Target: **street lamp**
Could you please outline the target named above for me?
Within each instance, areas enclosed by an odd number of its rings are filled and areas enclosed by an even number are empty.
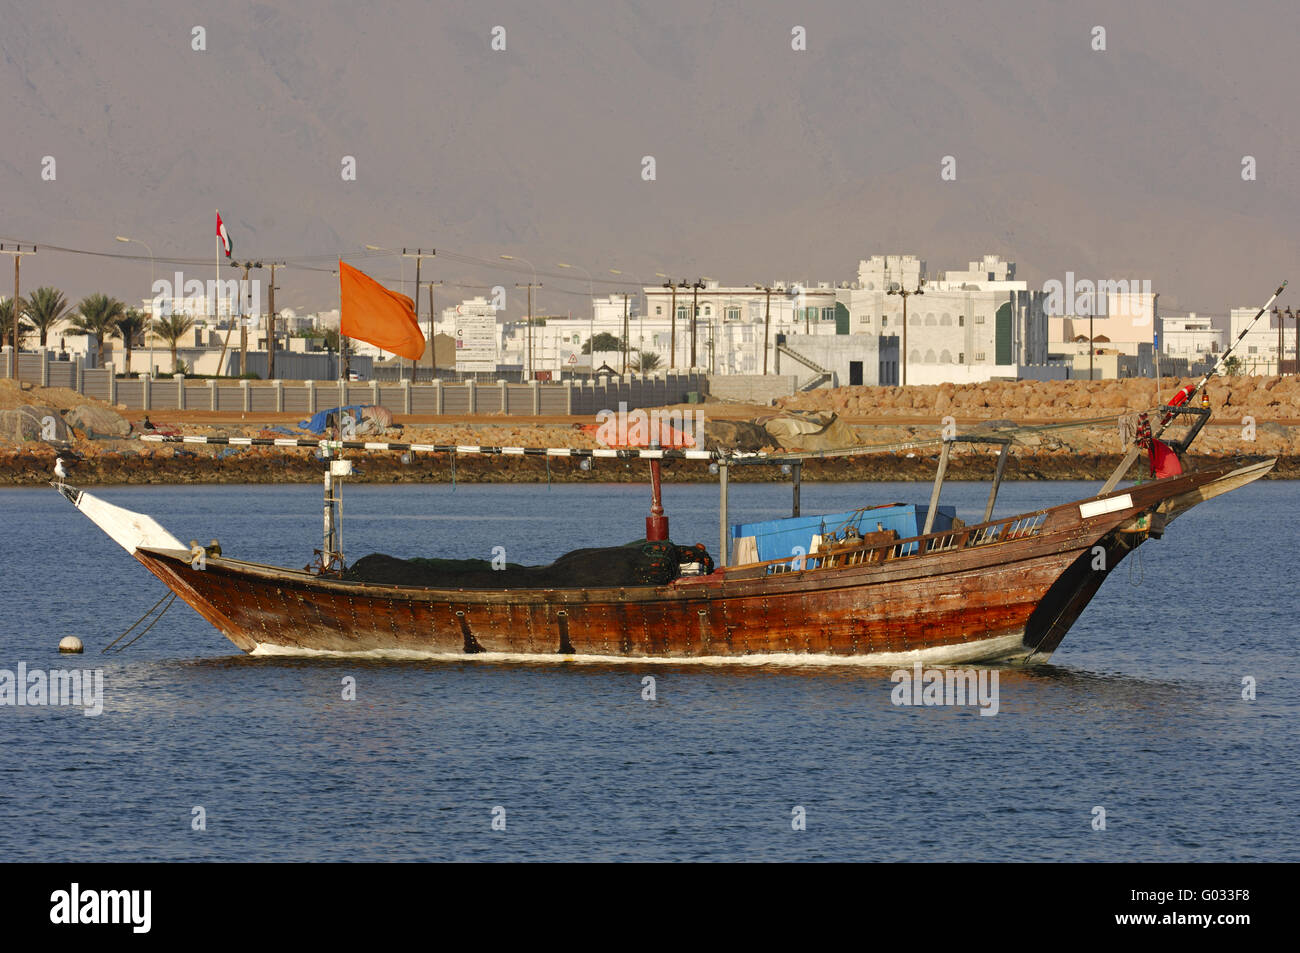
[[[149,253],[151,261],[151,283],[150,288],[152,296],[155,276],[155,259],[151,247],[143,241],[119,235],[115,237],[117,242],[128,243],[138,243],[143,245]],[[149,338],[149,346],[150,362],[149,375],[152,379],[154,369],[154,358],[152,336],[149,332],[153,331],[151,327],[147,327],[146,331]],[[154,305],[156,298],[150,297],[150,316],[149,323],[151,326],[154,319]],[[175,374],[176,368],[172,368]]]
[[[917,289],[910,291],[906,290],[899,281],[897,289],[892,286],[885,292],[889,295],[900,295],[903,301],[902,318],[902,332],[900,351],[900,386],[906,386],[907,382],[906,374],[907,362],[907,297],[914,295],[923,295],[924,278],[918,277]]]

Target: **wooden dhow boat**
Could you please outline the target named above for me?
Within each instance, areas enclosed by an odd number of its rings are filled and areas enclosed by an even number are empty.
[[[433,656],[482,654],[677,659],[750,659],[780,656],[851,658],[882,664],[1046,661],[1112,570],[1142,542],[1160,537],[1172,521],[1196,505],[1265,476],[1276,460],[1217,465],[1120,488],[1118,484],[1141,450],[1135,445],[1098,495],[1027,513],[992,517],[1012,435],[992,432],[943,438],[930,505],[915,510],[919,533],[870,530],[871,510],[842,534],[830,533],[801,552],[735,566],[729,552],[739,540],[727,517],[728,473],[739,465],[782,465],[794,473],[794,522],[798,522],[799,474],[806,459],[869,451],[804,454],[739,454],[723,450],[604,448],[595,450],[445,446],[334,440],[252,438],[154,437],[164,441],[310,447],[329,457],[325,475],[324,542],[316,567],[300,570],[261,564],[185,545],[154,520],[59,481],[55,485],[65,497],[240,649],[253,654],[362,653]],[[649,459],[653,490],[646,540],[667,540],[658,471],[664,458],[705,462],[718,472],[721,493],[719,566],[654,584],[509,586],[421,586],[348,578],[337,544],[337,481],[350,472],[349,450]],[[984,519],[973,526],[945,518],[938,504],[950,451],[957,442],[1001,444]],[[1161,432],[1172,417],[1189,415],[1192,421],[1182,442],[1158,445],[1182,454],[1207,420],[1210,410],[1186,402],[1161,408]]]

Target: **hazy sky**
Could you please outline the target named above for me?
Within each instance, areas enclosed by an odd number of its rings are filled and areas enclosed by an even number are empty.
[[[527,258],[543,273],[540,312],[585,311],[587,280],[565,261],[612,281],[608,269],[746,284],[774,280],[853,280],[858,259],[875,253],[917,253],[937,272],[991,251],[1014,258],[1032,287],[1054,277],[1151,278],[1164,314],[1262,303],[1281,278],[1300,280],[1300,165],[1297,106],[1300,5],[1292,3],[972,2],[606,2],[154,3],[128,3],[0,2],[0,237],[117,254],[145,254],[114,235],[144,239],[158,256],[197,260],[186,277],[212,277],[216,207],[233,235],[236,256],[286,260],[276,304],[304,309],[333,306],[338,289],[329,262],[339,254],[383,279],[413,278],[413,265],[394,256],[364,258],[363,245],[438,247],[421,276],[469,286],[508,285],[529,277],[497,256]],[[99,289],[134,303],[147,296],[150,264],[46,252],[23,261],[23,288],[56,283],[73,299]],[[940,178],[945,155],[955,159],[955,182]],[[475,288],[440,288],[440,305]],[[356,180],[343,179],[344,156],[356,157]],[[504,27],[505,51],[492,50],[494,27]],[[796,26],[806,31],[806,50],[791,49]],[[1105,51],[1093,50],[1095,26],[1105,27]],[[1254,157],[1255,180],[1243,180],[1244,156]],[[193,50],[195,26],[204,27],[205,51]],[[655,179],[643,179],[643,157],[653,156]]]

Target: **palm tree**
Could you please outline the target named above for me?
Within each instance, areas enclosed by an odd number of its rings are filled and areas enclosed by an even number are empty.
[[[179,365],[177,353],[178,341],[195,326],[193,317],[182,313],[172,313],[154,320],[152,329],[155,334],[168,341],[172,360],[172,365],[175,372],[179,372]]]
[[[131,374],[132,349],[137,343],[143,345],[143,335],[146,325],[145,317],[139,309],[130,309],[118,320],[113,332],[116,336],[121,337],[124,343],[125,359],[125,369],[127,376]]]
[[[13,345],[13,313],[12,298],[0,300],[0,345]],[[20,299],[20,312],[19,339],[20,343],[35,328],[21,317],[25,310],[26,303]]]
[[[638,351],[637,358],[637,367],[640,372],[648,372],[657,369],[661,364],[661,359],[657,353],[644,351]]]
[[[47,336],[50,329],[61,320],[66,317],[71,309],[62,292],[53,287],[47,286],[35,289],[27,300],[26,313],[31,322],[40,333],[39,342],[40,346],[43,350],[47,343]]]
[[[79,332],[95,337],[97,347],[101,347],[106,339],[114,333],[117,323],[125,314],[126,307],[123,302],[100,293],[96,293],[86,297],[78,304],[77,313],[71,317],[71,327]]]

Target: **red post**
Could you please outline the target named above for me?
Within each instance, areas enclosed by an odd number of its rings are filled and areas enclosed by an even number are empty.
[[[652,498],[650,515],[646,517],[646,541],[665,541],[669,539],[668,524],[668,519],[664,514],[661,498],[661,469],[659,460],[650,461],[652,485]]]

